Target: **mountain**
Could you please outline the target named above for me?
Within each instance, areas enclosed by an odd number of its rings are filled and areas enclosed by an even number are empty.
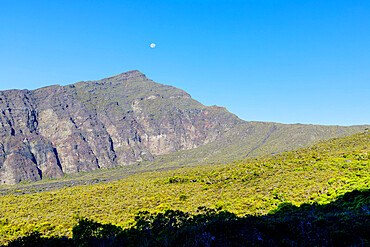
[[[216,158],[221,162],[294,149],[301,146],[306,146],[321,140],[363,131],[367,126],[353,126],[349,127],[302,125],[289,125],[255,122],[245,122],[221,107],[213,106],[207,107],[191,98],[189,94],[177,88],[153,82],[142,73],[135,70],[97,81],[80,82],[65,86],[56,85],[34,90],[9,90],[0,92],[0,184],[14,184],[23,181],[35,181],[45,178],[58,178],[66,174],[74,174],[91,171],[101,168],[111,168],[120,165],[127,165],[143,161],[153,161],[164,154],[170,154],[180,150],[195,150],[190,161],[186,159],[182,162],[194,162],[211,157]],[[175,156],[172,160],[182,160]]]

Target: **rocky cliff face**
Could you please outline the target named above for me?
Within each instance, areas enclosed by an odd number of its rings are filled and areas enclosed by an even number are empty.
[[[130,164],[143,160],[152,160],[154,155],[170,153],[179,150],[191,149],[216,140],[224,130],[243,122],[225,109],[216,107],[206,107],[194,100],[185,92],[176,88],[156,83],[148,79],[138,71],[132,71],[98,81],[81,82],[66,86],[52,86],[31,91],[25,90],[12,90],[0,92],[0,184],[13,184],[23,181],[37,181],[44,177],[53,178],[61,177],[64,173],[75,174],[82,171],[86,172],[101,168],[106,168]]]

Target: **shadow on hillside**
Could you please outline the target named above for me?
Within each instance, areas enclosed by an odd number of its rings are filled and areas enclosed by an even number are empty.
[[[102,224],[86,219],[81,219],[73,229],[73,239],[59,238],[44,238],[37,233],[12,241],[8,246],[370,246],[370,190],[359,191],[355,190],[339,197],[336,201],[326,205],[310,204],[303,204],[299,208],[288,203],[283,203],[279,205],[278,209],[264,216],[252,216],[238,217],[234,214],[220,209],[208,209],[203,207],[199,208],[198,214],[193,215],[180,211],[169,210],[164,213],[154,214],[147,212],[141,212],[135,217],[136,225],[128,229],[123,230],[119,227],[109,224]]]

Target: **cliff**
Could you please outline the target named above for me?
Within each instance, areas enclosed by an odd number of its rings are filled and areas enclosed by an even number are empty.
[[[12,90],[0,92],[0,184],[13,184],[23,181],[37,181],[44,177],[53,178],[61,177],[64,173],[73,174],[122,165],[132,164],[138,161],[153,159],[153,155],[165,154],[181,150],[191,149],[215,140],[224,130],[242,121],[225,109],[204,106],[191,98],[189,94],[177,88],[156,83],[148,79],[138,71],[130,71],[116,76],[97,81],[80,82],[66,86],[52,86],[31,91],[27,90]]]

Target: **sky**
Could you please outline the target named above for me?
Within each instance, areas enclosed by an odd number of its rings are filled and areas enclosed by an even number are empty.
[[[180,88],[205,105],[223,106],[243,120],[309,124],[340,125],[370,124],[370,1],[346,0],[327,1],[323,0],[201,0],[177,0],[167,1],[145,0],[127,1],[29,0],[0,0],[0,90],[17,89],[34,89],[54,84],[65,85],[80,81],[97,80],[136,69],[154,81]],[[155,49],[149,46],[155,42]]]

